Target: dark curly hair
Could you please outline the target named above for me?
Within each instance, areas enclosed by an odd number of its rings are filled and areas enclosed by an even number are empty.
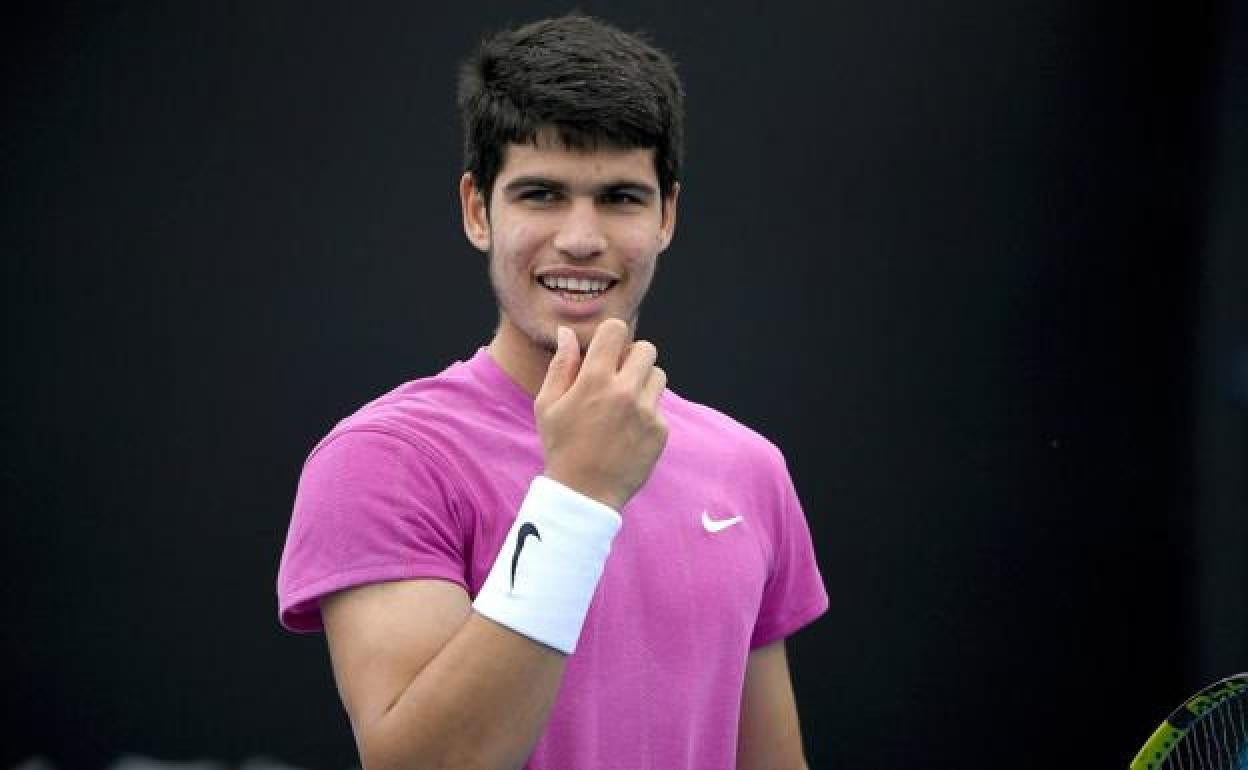
[[[464,127],[465,166],[487,203],[509,143],[534,143],[543,130],[553,130],[565,147],[584,149],[606,146],[655,149],[654,161],[661,194],[668,198],[679,177],[683,152],[683,88],[670,58],[638,35],[626,33],[595,18],[574,14],[533,23],[488,37],[461,67],[457,99]]]

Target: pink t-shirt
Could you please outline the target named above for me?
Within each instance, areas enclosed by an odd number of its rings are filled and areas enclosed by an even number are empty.
[[[828,602],[801,507],[780,452],[767,440],[724,415],[666,391],[660,404],[670,430],[667,444],[647,483],[621,511],[622,521],[545,730],[525,767],[535,770],[733,768],[742,684],[749,650],[786,637],[824,613]],[[455,582],[474,597],[484,582],[532,480],[544,467],[531,398],[500,369],[484,347],[468,362],[458,362],[437,376],[406,383],[341,422],[312,450],[301,476],[278,579],[280,621],[295,632],[320,630],[319,597],[366,582],[433,577]]]

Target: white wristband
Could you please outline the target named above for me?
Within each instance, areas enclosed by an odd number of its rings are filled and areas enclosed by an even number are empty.
[[[535,477],[496,559],[473,605],[477,612],[533,640],[569,654],[574,653],[581,628],[615,536],[623,521],[615,510],[544,476]]]

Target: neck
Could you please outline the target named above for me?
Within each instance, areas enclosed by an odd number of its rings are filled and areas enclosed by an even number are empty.
[[[528,394],[535,397],[545,377],[553,352],[539,346],[517,329],[504,317],[501,321],[494,337],[488,347],[490,355],[502,370]]]

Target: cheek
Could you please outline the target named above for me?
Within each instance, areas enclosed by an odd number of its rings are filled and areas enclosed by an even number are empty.
[[[647,233],[633,236],[625,240],[616,242],[617,250],[628,271],[639,276],[647,276],[653,272],[661,243],[656,234]]]
[[[518,271],[524,270],[530,266],[541,243],[541,234],[533,227],[522,223],[508,227],[497,228],[495,232],[495,248],[507,269]]]

